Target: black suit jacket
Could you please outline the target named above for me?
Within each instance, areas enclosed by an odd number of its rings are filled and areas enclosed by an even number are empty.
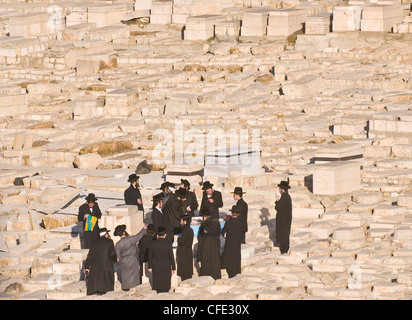
[[[248,225],[247,221],[248,215],[248,205],[242,198],[237,201],[237,204],[236,204],[240,211],[239,218],[243,221],[245,229],[244,232],[247,232],[248,230]]]
[[[212,219],[219,219],[219,208],[223,207],[223,203],[222,196],[221,192],[214,190],[211,197],[212,198],[214,202],[210,204],[206,191],[203,192],[202,200],[200,210],[200,215],[202,211],[202,210],[206,208],[208,208]]]
[[[199,208],[198,202],[196,196],[194,192],[188,191],[188,193],[186,201],[186,206],[190,206],[191,211],[189,212],[188,210],[188,214],[192,216],[193,217],[194,215],[194,211]]]
[[[85,223],[84,216],[87,214],[94,216],[99,219],[101,218],[102,214],[100,210],[99,206],[97,202],[95,202],[93,207],[92,212],[90,209],[87,203],[85,203],[79,207],[78,220],[83,222],[83,229],[84,231]],[[98,234],[99,230],[98,222],[97,220],[94,230],[93,228],[93,232],[97,232]]]
[[[143,204],[144,203],[140,204],[136,201],[139,199],[142,199],[142,197],[139,189],[138,188],[134,188],[131,184],[130,187],[124,191],[124,194],[125,204],[130,205],[136,205],[140,211],[144,211]]]

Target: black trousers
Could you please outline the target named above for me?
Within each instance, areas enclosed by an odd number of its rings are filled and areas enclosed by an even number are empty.
[[[229,278],[232,278],[236,276],[236,275],[241,273],[241,270],[239,268],[233,267],[228,267],[230,268],[226,268],[226,272],[227,272]]]
[[[83,235],[84,239],[84,243],[85,249],[90,249],[91,245],[95,240],[99,238],[99,233],[94,231],[84,231]]]
[[[181,275],[183,276],[179,276],[181,277],[181,281],[185,281],[185,280],[193,278],[192,277],[192,275]]]

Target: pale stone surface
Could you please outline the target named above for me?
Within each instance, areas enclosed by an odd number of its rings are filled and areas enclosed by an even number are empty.
[[[411,299],[411,211],[412,155],[411,66],[410,35],[412,31],[410,6],[396,0],[335,2],[182,0],[109,2],[97,0],[89,3],[54,1],[52,6],[44,2],[6,3],[0,15],[0,291],[3,299],[124,299],[128,300],[161,299],[172,300],[299,299]],[[126,224],[130,234],[139,232],[151,209],[153,195],[165,179],[178,184],[181,179],[188,179],[200,202],[202,192],[201,183],[208,178],[223,195],[222,216],[227,214],[234,203],[232,191],[237,186],[243,187],[249,207],[249,229],[242,250],[242,273],[230,280],[223,268],[221,280],[198,276],[197,268],[193,278],[183,282],[174,274],[171,292],[157,295],[151,288],[147,276],[140,286],[124,293],[116,277],[115,291],[100,297],[86,295],[86,284],[80,269],[88,251],[83,249],[82,224],[77,222],[78,208],[88,193],[95,192],[103,215],[99,224],[113,230],[119,224]],[[293,204],[290,253],[281,256],[276,243],[275,192],[280,181],[289,179]],[[235,147],[257,147],[256,171],[226,163],[227,177],[216,171],[202,175],[206,154]],[[128,187],[127,178],[144,159],[154,167],[150,173],[139,174],[145,213],[124,205],[123,192]],[[215,129],[229,139],[220,145],[208,135]],[[318,167],[327,165],[329,170],[319,175]],[[187,160],[199,160],[198,165],[190,165]],[[249,140],[240,142],[240,132]]]
[[[334,195],[349,193],[360,189],[360,171],[358,162],[348,161],[336,161],[329,163],[316,165],[313,176],[313,190],[315,194]]]

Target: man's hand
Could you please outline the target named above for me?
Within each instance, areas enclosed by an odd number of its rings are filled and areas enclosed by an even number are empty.
[[[137,202],[141,205],[142,204],[142,200],[140,199],[141,198],[137,199]]]
[[[152,273],[152,269],[148,269],[148,272],[151,273]]]

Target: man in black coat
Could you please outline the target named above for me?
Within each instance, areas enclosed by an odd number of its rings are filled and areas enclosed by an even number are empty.
[[[287,253],[289,249],[289,240],[291,228],[292,218],[292,201],[288,191],[290,188],[288,181],[280,181],[282,182],[278,185],[279,189],[279,193],[276,195],[275,208],[277,212],[276,217],[276,242],[280,247],[281,254]]]
[[[146,233],[140,241],[139,240],[138,247],[139,251],[140,271],[140,283],[142,283],[143,273],[148,277],[151,284],[152,284],[152,275],[148,273],[148,268],[147,266],[149,253],[149,249],[152,239],[156,239],[156,235],[155,231],[157,230],[153,224],[148,224],[147,227]],[[142,271],[145,270],[144,272]]]
[[[90,275],[88,276],[87,291],[87,295],[97,294],[101,295],[114,290],[114,263],[117,262],[117,257],[113,241],[109,238],[108,231],[105,227],[100,230],[100,237],[93,242],[84,265],[84,273]]]
[[[209,220],[213,221],[211,223],[211,229],[209,230],[209,234],[213,234],[217,236],[220,242],[221,228],[221,227],[218,219],[212,219],[209,209],[205,209],[200,212],[203,218],[203,222],[199,228],[198,239],[199,243],[201,240],[201,236],[204,235],[204,229],[203,225],[205,221]]]
[[[187,192],[184,188],[179,188],[174,194],[170,194],[168,200],[166,204],[163,208],[164,220],[164,225],[167,234],[166,239],[173,243],[175,233],[176,234],[181,231],[180,224],[181,216],[186,214],[186,204]]]
[[[187,190],[187,196],[186,203],[187,207],[186,208],[187,212],[191,217],[195,216],[195,212],[198,208],[199,207],[198,202],[196,196],[194,192],[190,191],[190,184],[188,180],[182,179],[181,178],[181,183],[180,187],[183,188]]]
[[[169,292],[171,288],[171,277],[174,273],[176,269],[172,246],[171,242],[165,239],[166,237],[166,230],[163,228],[159,228],[157,232],[157,240],[152,240],[149,250],[148,263],[149,272],[152,272],[153,276],[153,284],[152,289],[157,291],[157,293],[165,292]]]
[[[101,219],[102,214],[98,205],[97,200],[98,200],[93,193],[89,193],[87,197],[85,198],[86,202],[82,205],[79,208],[78,216],[78,220],[83,222],[83,226],[84,248],[89,249],[94,241],[99,238],[99,232],[98,219]],[[93,226],[93,221],[95,223]]]
[[[137,206],[139,211],[144,211],[143,203],[142,201],[142,197],[139,188],[140,187],[139,180],[140,177],[135,174],[131,174],[130,176],[129,174],[128,182],[130,182],[130,184],[129,188],[124,191],[124,194],[125,204],[130,205],[135,205]]]
[[[176,254],[177,264],[177,275],[180,276],[182,281],[192,278],[193,274],[193,252],[192,247],[193,243],[194,233],[190,226],[191,220],[191,215],[185,215],[181,217],[181,221],[182,231],[180,236],[177,241],[178,245]]]
[[[197,258],[200,268],[199,276],[210,276],[216,280],[221,278],[220,250],[220,244],[219,237],[214,233],[214,224],[212,219],[208,219],[202,223],[203,229],[203,234],[198,244]]]
[[[223,252],[222,259],[222,265],[226,270],[228,274],[229,278],[231,278],[241,273],[241,243],[242,235],[244,235],[244,224],[240,217],[240,210],[235,204],[230,211],[232,212],[232,217],[226,221],[224,228],[223,226],[222,234],[226,239]]]
[[[244,226],[244,232],[242,235],[241,239],[241,243],[246,243],[245,239],[245,235],[248,230],[248,221],[247,223],[248,215],[248,204],[244,201],[243,196],[246,192],[243,192],[243,189],[240,187],[235,187],[233,194],[234,200],[236,201],[236,205],[239,211],[239,217],[242,222],[243,220]]]
[[[162,196],[162,206],[164,207],[168,201],[172,194],[174,196],[175,186],[174,184],[167,181],[161,184],[160,188]]]
[[[164,216],[162,210],[162,203],[163,193],[160,193],[153,196],[153,209],[151,215],[151,219],[152,223],[154,226],[155,230],[160,227],[164,227]]]
[[[212,184],[208,181],[207,181],[203,183],[202,191],[203,190],[204,190],[202,198],[200,210],[200,215],[203,211],[203,210],[207,208],[211,214],[213,220],[214,219],[219,219],[219,208],[223,207],[223,203],[222,196],[221,192],[217,191],[213,189],[213,184]]]

